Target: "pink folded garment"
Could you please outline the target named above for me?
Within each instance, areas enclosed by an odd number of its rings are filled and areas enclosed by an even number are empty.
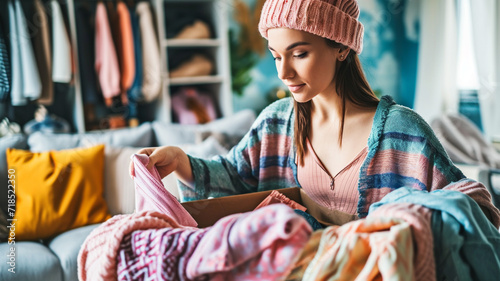
[[[266,206],[277,203],[281,203],[289,206],[293,209],[297,209],[302,211],[304,212],[308,209],[295,201],[287,197],[283,194],[278,191],[274,190],[255,208],[255,210],[263,207]]]
[[[167,191],[162,182],[159,173],[154,165],[149,171],[146,166],[149,162],[149,156],[142,154],[135,154],[131,157],[134,163],[135,177],[135,212],[152,211],[156,211],[167,215],[175,220],[179,225],[196,227],[197,223],[193,218],[177,200],[174,196]]]

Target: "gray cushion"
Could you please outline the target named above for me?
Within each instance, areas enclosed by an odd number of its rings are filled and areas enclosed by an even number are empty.
[[[0,138],[0,207],[3,212],[7,214],[7,195],[8,181],[7,183],[8,177],[8,172],[6,158],[6,149],[8,148],[27,149],[26,137],[22,134],[16,134],[18,135],[5,136]]]
[[[80,248],[88,235],[91,234],[89,233],[101,224],[93,224],[68,231],[59,235],[53,239],[48,243],[48,246],[59,259],[62,270],[62,272],[65,281],[78,281],[77,268],[77,259]]]
[[[56,281],[63,280],[63,276],[59,261],[57,257],[47,247],[40,243],[23,241],[16,241],[14,245],[9,245],[6,243],[0,243],[0,280],[4,281],[25,280],[30,281],[34,280],[41,281]],[[15,274],[8,271],[11,266],[7,262],[11,259],[6,255],[10,254],[9,248],[13,246],[15,247],[15,265]]]
[[[144,123],[137,127],[121,129],[107,130],[78,134],[51,134],[36,132],[30,135],[28,139],[28,143],[31,151],[36,152],[41,152],[51,150],[56,150],[69,149],[79,147],[87,147],[99,144],[104,144],[109,146],[122,147],[144,147],[151,146],[153,137],[153,132],[151,123]]]
[[[155,120],[152,124],[153,129],[155,138],[155,146],[175,145],[176,146],[184,144],[194,144],[196,139],[195,129],[198,125],[183,125],[171,123],[162,123]]]
[[[155,120],[152,125],[156,142],[155,145],[161,146],[172,145],[193,144],[199,142],[198,135],[203,132],[209,132],[224,133],[235,136],[242,136],[246,134],[255,120],[255,113],[251,110],[247,109],[238,112],[231,116],[215,120],[206,124],[194,125],[184,125],[172,123],[162,123]]]
[[[218,140],[213,137],[210,137],[205,140],[199,144],[193,145],[186,145],[180,146],[186,153],[192,156],[200,158],[204,158],[208,159],[216,155],[223,155],[227,154],[228,150],[221,145]]]

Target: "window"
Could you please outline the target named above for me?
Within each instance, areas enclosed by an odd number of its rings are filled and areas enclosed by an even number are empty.
[[[478,96],[478,91],[480,87],[473,43],[472,34],[472,27],[470,9],[470,0],[460,0],[458,3],[458,47],[457,70],[457,85],[459,97],[459,112],[468,118],[482,130],[482,126]]]

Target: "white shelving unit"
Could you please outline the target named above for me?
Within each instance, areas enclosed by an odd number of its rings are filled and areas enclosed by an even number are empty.
[[[163,40],[162,41],[162,47],[217,47],[221,46],[221,41],[218,39],[171,39],[169,40],[165,39]]]
[[[233,113],[232,95],[231,88],[228,31],[228,8],[227,3],[222,0],[154,0],[154,5],[157,18],[157,24],[160,41],[162,66],[163,88],[162,98],[158,105],[156,119],[165,122],[172,122],[171,95],[175,87],[186,86],[200,87],[205,91],[211,94],[215,102],[218,111],[219,117],[228,116]],[[172,35],[167,33],[167,23],[164,12],[165,6],[169,9],[183,11],[189,10],[196,14],[203,14],[205,19],[208,19],[208,23],[212,28],[214,35],[209,39],[169,39]],[[169,78],[169,55],[174,55],[181,52],[201,52],[210,56],[213,60],[215,72],[213,75],[205,76]]]

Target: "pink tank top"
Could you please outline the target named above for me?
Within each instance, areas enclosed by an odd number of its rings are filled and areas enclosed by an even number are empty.
[[[297,165],[297,176],[300,184],[309,197],[319,204],[333,210],[337,210],[351,214],[356,214],[359,196],[358,185],[360,168],[366,157],[368,151],[366,147],[358,154],[352,162],[342,169],[339,173],[334,176],[329,174],[316,154],[308,138],[306,141],[308,151],[304,157],[304,166]]]

